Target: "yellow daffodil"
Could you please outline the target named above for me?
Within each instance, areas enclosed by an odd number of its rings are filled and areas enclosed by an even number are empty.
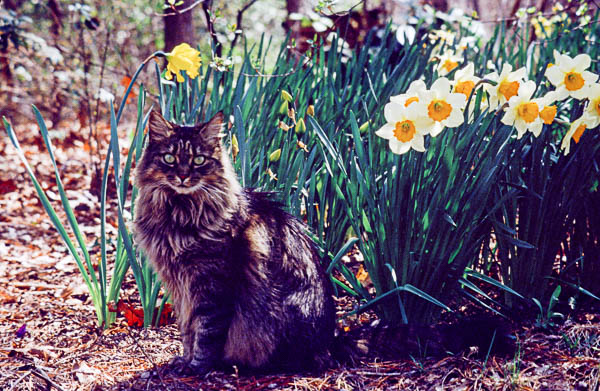
[[[463,111],[466,105],[466,98],[464,94],[460,93],[452,93],[450,82],[447,78],[441,77],[435,81],[429,90],[421,92],[419,96],[420,101],[427,107],[427,116],[432,122],[432,126],[429,133],[433,137],[437,136],[446,127],[452,128],[458,126],[464,122],[464,116]]]
[[[476,84],[479,82],[480,78],[474,75],[474,63],[470,63],[465,67],[456,71],[454,78],[452,82],[453,88],[453,92],[458,93],[463,93],[468,100]]]
[[[421,152],[425,151],[424,142],[424,135],[427,134],[430,124],[427,118],[426,109],[424,105],[418,102],[411,104],[409,108],[394,102],[389,102],[384,108],[384,115],[387,122],[383,127],[376,131],[376,135],[385,139],[389,140],[389,146],[392,152],[396,154],[403,154],[407,152],[411,149]]]
[[[585,110],[585,114],[589,117],[589,127],[594,128],[600,124],[600,84],[594,82],[588,89],[587,93],[587,97],[589,100]]]
[[[437,67],[437,71],[439,76],[445,76],[449,74],[453,70],[457,68],[462,60],[462,58],[451,51],[447,51],[447,52],[441,55],[439,59],[439,63]]]
[[[485,91],[489,94],[489,103],[491,108],[495,108],[506,103],[509,99],[518,94],[520,85],[525,81],[526,73],[526,69],[523,67],[515,71],[510,64],[504,64],[499,75],[494,71],[483,78],[497,82],[496,86],[488,84],[484,86]]]
[[[199,75],[198,71],[201,65],[201,58],[199,52],[186,43],[183,43],[176,46],[171,52],[166,54],[168,62],[165,78],[170,81],[175,74],[177,82],[182,82],[185,80],[180,72],[181,71],[185,71],[191,80]]]
[[[425,91],[427,88],[425,83],[421,80],[415,80],[410,84],[408,89],[405,93],[390,97],[390,101],[407,107],[414,102],[418,102],[419,100],[418,96],[419,92]]]
[[[567,55],[561,54],[555,50],[554,55],[555,63],[546,69],[545,75],[551,83],[555,86],[558,99],[561,100],[570,96],[576,99],[585,99],[587,87],[598,80],[598,75],[586,70],[591,64],[591,59],[589,55],[585,54],[580,54],[573,58]]]
[[[564,150],[564,155],[566,155],[570,152],[571,138],[577,143],[579,142],[580,138],[586,130],[592,128],[589,126],[592,120],[585,112],[581,117],[572,122],[571,126],[565,135],[561,143],[561,149]]]
[[[513,125],[517,131],[517,138],[521,138],[529,129],[537,138],[541,132],[543,126],[543,122],[540,116],[540,109],[543,103],[538,99],[531,99],[536,87],[535,81],[528,81],[521,86],[517,95],[510,98],[508,107],[501,121],[503,123],[507,125]]]

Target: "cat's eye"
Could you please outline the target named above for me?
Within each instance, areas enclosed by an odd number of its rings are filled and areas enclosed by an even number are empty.
[[[205,160],[206,160],[204,156],[200,155],[194,157],[193,162],[195,165],[200,165],[204,164]]]
[[[175,156],[171,154],[167,153],[168,154],[163,155],[163,159],[165,163],[169,164],[173,164],[175,161]]]

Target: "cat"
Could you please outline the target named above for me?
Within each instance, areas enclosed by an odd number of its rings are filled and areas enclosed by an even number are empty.
[[[201,375],[225,365],[251,369],[287,371],[323,369],[332,363],[329,348],[334,338],[335,318],[331,284],[322,269],[315,245],[306,233],[307,227],[263,193],[242,188],[237,179],[226,149],[221,142],[224,115],[218,113],[207,122],[192,126],[181,126],[167,121],[158,111],[151,111],[149,119],[147,145],[136,168],[135,180],[139,193],[135,207],[134,231],[137,244],[146,254],[172,298],[184,349],[183,356],[175,357],[171,362],[172,369],[180,373]]]

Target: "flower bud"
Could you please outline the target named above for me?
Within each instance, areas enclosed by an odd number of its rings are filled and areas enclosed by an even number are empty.
[[[364,134],[368,129],[370,124],[370,121],[366,121],[366,122],[362,124],[359,128],[359,130],[360,134]]]
[[[232,149],[232,155],[234,159],[235,159],[239,152],[239,146],[237,138],[235,134],[232,137],[231,143]]]
[[[272,162],[276,162],[280,159],[281,155],[281,148],[279,148],[271,153],[269,156],[269,161]]]
[[[288,101],[286,101],[284,100],[281,105],[279,109],[279,114],[287,114],[289,109],[288,108]]]
[[[315,113],[314,111],[314,107],[313,105],[309,105],[306,111],[306,114],[314,117]]]
[[[306,131],[306,127],[305,122],[303,118],[300,118],[297,122],[295,129],[296,134],[301,135],[305,133]]]
[[[288,102],[292,102],[293,98],[290,93],[285,90],[282,90],[281,93],[281,97],[284,101]]]

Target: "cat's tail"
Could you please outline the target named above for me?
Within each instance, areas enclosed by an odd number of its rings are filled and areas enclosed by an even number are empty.
[[[452,324],[439,324],[431,326],[408,324],[393,325],[380,322],[376,324],[338,335],[335,339],[331,350],[332,357],[340,364],[344,365],[355,364],[362,359],[374,360],[372,359],[391,360],[410,357],[440,357],[459,353],[467,351],[479,357],[485,357],[489,355],[499,355],[503,356],[515,354],[515,337],[511,335],[512,327],[507,321],[501,319],[485,317],[476,318],[465,318]]]

